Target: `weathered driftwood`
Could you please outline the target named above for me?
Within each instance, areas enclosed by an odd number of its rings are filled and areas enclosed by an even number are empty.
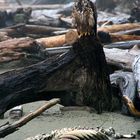
[[[0,127],[0,138],[2,138],[16,131],[21,127],[26,124],[30,121],[38,116],[47,109],[48,109],[53,106],[59,103],[61,101],[58,99],[53,99],[49,101],[44,105],[35,111],[30,113],[27,115],[23,117],[19,120],[11,124],[10,125],[8,121],[6,124],[5,124],[1,126]]]
[[[119,34],[132,35],[140,35],[140,28],[136,28],[136,29],[129,30],[117,32],[115,33]]]
[[[3,32],[7,34],[7,36],[14,37],[21,37],[26,35],[27,36],[29,34],[33,34],[40,35],[44,36],[42,35],[51,35],[53,32],[58,31],[63,31],[66,29],[64,28],[52,27],[48,26],[34,25],[22,24],[18,24],[16,25],[0,29],[0,32]]]
[[[60,35],[49,37],[48,37],[37,39],[37,42],[42,43],[45,48],[50,47],[57,47],[62,46],[66,44],[70,45],[76,41],[78,37],[78,35],[76,31],[75,30],[71,30],[66,33],[67,34]],[[123,44],[120,43],[116,44],[116,48],[118,44],[118,48],[121,48],[121,47],[122,46],[126,48],[130,47],[128,48],[134,47],[131,45],[134,45],[140,42],[139,39],[140,41],[140,36],[126,35],[110,34],[109,34],[105,32],[100,32],[102,31],[98,32],[98,36],[101,42],[103,43],[107,43],[123,41],[128,41],[130,42],[130,40],[136,40],[132,42],[134,43],[129,44],[128,42],[124,43],[126,44],[122,43]],[[110,44],[109,46],[111,46]],[[122,49],[124,48],[122,47]]]
[[[41,43],[44,47],[53,47],[64,46],[62,45],[66,44],[65,35],[66,34],[63,35],[55,36],[42,38],[38,39],[37,38],[37,42]]]
[[[140,36],[134,35],[124,35],[114,34],[110,34],[112,42],[126,41],[135,40],[140,40]]]
[[[127,49],[124,50],[115,48],[111,49],[104,48],[104,50],[107,62],[109,65],[116,66],[117,69],[122,69],[130,71],[132,71],[132,64],[137,54],[138,56],[140,53],[140,49],[136,46],[133,47],[133,48],[129,50]],[[71,49],[71,46],[66,46],[68,47],[62,47],[50,48],[46,48],[47,53],[51,55],[56,54],[58,54],[66,52],[70,49]]]
[[[37,34],[48,35],[52,33],[52,32],[59,31],[63,31],[66,29],[64,28],[60,28],[56,27],[46,26],[32,25],[25,25],[25,26],[23,30],[25,33],[30,34]]]
[[[20,51],[24,50],[22,49],[34,48],[33,44],[35,44],[35,41],[33,39],[26,37],[28,38],[20,38],[18,39],[14,38],[16,39],[11,39],[6,41],[0,42],[0,50],[16,50],[16,49]]]
[[[133,64],[132,71],[133,69],[134,78],[136,82],[136,89],[137,89],[135,101],[135,105],[138,110],[140,110],[140,55],[136,57],[134,63]]]
[[[133,73],[132,72],[118,71],[117,71],[115,72],[114,73],[110,75],[110,80],[113,87],[118,87],[119,89],[119,93],[117,93],[117,96],[119,96],[120,102],[123,96],[127,96],[134,104],[136,97],[136,84]],[[121,107],[121,112],[124,114],[128,115],[129,114],[130,116],[131,112],[129,112],[129,109],[126,102],[122,102],[122,106],[118,105],[118,107],[119,111]]]
[[[37,42],[41,43],[43,46],[43,47],[47,48],[54,47],[58,47],[68,44],[66,45],[70,45],[75,42],[76,42],[76,41],[78,38],[78,33],[73,30],[68,31],[66,34],[56,36],[48,37],[37,39]]]
[[[22,31],[21,33],[22,25],[19,26],[21,27],[17,26],[20,27],[16,29],[12,28],[4,28],[0,29],[0,32],[4,32],[5,33],[10,37],[20,37],[24,35],[25,35]],[[18,30],[19,29],[21,30]]]
[[[105,45],[104,44],[104,48],[111,48],[109,49],[113,48],[126,49],[130,49],[134,47],[136,45],[140,46],[140,40],[132,40],[132,41],[118,42]]]
[[[136,55],[140,54],[140,50],[132,51],[119,49],[113,48],[115,49],[108,49],[104,48],[105,53],[108,64],[115,66],[120,69],[129,70],[127,71],[132,71],[132,64],[134,60]]]
[[[14,5],[7,5],[9,6],[5,5],[0,6],[1,11],[2,10],[6,10],[9,9],[13,10],[21,8],[25,8],[23,9],[30,7],[34,10],[47,9],[52,9],[63,8],[64,6],[64,4],[55,4],[51,5],[47,4],[48,5],[29,5],[31,6],[27,5],[21,5],[23,6],[19,5],[18,6],[16,5],[12,6]]]
[[[0,42],[0,60],[1,64],[3,62],[8,62],[14,60],[20,59],[24,57],[27,57],[28,55],[37,56],[41,58],[45,57],[41,53],[41,49],[39,45],[35,40],[27,37],[28,38],[19,38],[11,39],[4,41]]]
[[[0,42],[3,41],[10,39],[10,38],[6,32],[0,32]]]
[[[24,53],[15,52],[11,51],[5,51],[1,53],[0,54],[0,63],[3,63],[12,61],[22,59],[24,57],[25,57],[26,54]]]
[[[110,25],[98,28],[98,31],[102,31],[106,32],[113,33],[117,32],[122,31],[133,29],[140,28],[140,24],[138,23],[128,23],[124,24],[112,25]]]

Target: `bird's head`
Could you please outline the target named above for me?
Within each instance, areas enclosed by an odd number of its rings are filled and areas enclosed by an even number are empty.
[[[93,2],[89,0],[77,0],[75,3],[72,14],[73,22],[72,22],[74,27],[76,28],[79,35],[80,36],[95,35],[96,37],[97,27],[97,15],[96,8]]]

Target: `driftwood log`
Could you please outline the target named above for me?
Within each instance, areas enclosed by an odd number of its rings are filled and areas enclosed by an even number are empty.
[[[43,38],[35,40],[30,38],[26,38],[8,39],[10,40],[0,42],[0,63],[8,62],[13,60],[17,60],[30,56],[37,58],[40,60],[44,59],[46,58],[45,54],[44,49],[45,48],[57,46],[63,46],[63,44],[71,44],[77,40],[77,33],[73,31],[69,31],[71,32],[66,33],[66,35],[62,35],[53,37]],[[126,50],[126,53],[128,53],[128,56],[125,55],[125,51],[121,50],[114,50],[116,49],[110,50],[112,49],[105,51],[105,53],[108,60],[109,57],[109,59],[108,63],[113,62],[113,65],[120,65],[120,67],[123,63],[123,66],[126,65],[125,70],[126,68],[126,67],[130,70],[131,70],[131,66],[127,64],[125,64],[125,61],[130,61],[130,65],[132,63],[131,61],[131,57],[133,61],[133,56],[135,56],[135,53],[139,54],[139,49],[138,47],[134,49],[133,49],[129,52],[130,51]],[[117,48],[115,47],[122,49],[130,49],[136,44],[139,46],[140,43],[139,40],[135,40],[133,41],[121,42],[110,44],[103,46],[106,48]],[[39,42],[44,48],[43,48],[36,42]],[[114,55],[117,55],[117,57],[113,57],[113,54]],[[121,60],[117,60],[121,58],[123,59]],[[61,49],[60,47],[60,51],[61,53]],[[121,62],[120,64],[118,63]],[[131,55],[130,53],[131,51]]]
[[[42,35],[42,36],[45,35],[50,35],[53,33],[51,32],[59,31],[63,31],[66,29],[64,28],[53,27],[47,26],[36,25],[32,25],[24,24],[21,23],[13,26],[12,26],[0,29],[0,32],[3,32],[7,34],[7,36],[14,37],[20,37],[31,34]]]
[[[23,58],[28,57],[28,55],[32,55],[32,57],[36,57],[37,59],[37,57],[41,59],[43,59],[44,55],[43,56],[43,52],[41,52],[41,46],[33,39],[26,37],[28,38],[19,38],[11,39],[4,41],[0,42],[0,63],[8,62],[13,60],[17,60]]]
[[[6,32],[0,32],[0,42],[3,41],[10,39],[10,38]]]
[[[140,24],[138,23],[126,23],[126,24],[112,25],[110,25],[98,28],[98,31],[102,31],[106,32],[113,33],[121,31],[129,30],[133,29],[140,28]]]
[[[121,69],[125,70],[132,71],[132,64],[136,56],[140,54],[140,50],[138,46],[136,45],[131,49],[126,49],[124,50],[115,48],[111,49],[105,48],[104,49],[105,54],[108,65],[113,66],[117,67],[116,68],[116,70]],[[50,48],[46,48],[47,53],[51,55],[58,54],[66,52],[73,47],[69,46],[65,46],[67,47],[62,47]]]
[[[48,37],[37,39],[37,42],[41,43],[45,48],[52,47],[58,47],[62,46],[66,44],[70,45],[75,42],[76,42],[77,38],[78,40],[78,35],[76,31],[75,30],[71,30],[69,31],[65,34],[56,36]],[[134,40],[137,42],[132,43],[134,44],[131,43],[131,46],[139,43],[140,42],[139,39],[140,41],[140,36],[130,35],[121,35],[115,34],[104,32],[99,31],[98,34],[98,36],[101,42],[104,43],[110,43],[115,42],[126,41]],[[130,46],[128,42],[126,42],[124,46]],[[112,46],[110,44],[108,45]],[[137,41],[135,40],[139,40]]]

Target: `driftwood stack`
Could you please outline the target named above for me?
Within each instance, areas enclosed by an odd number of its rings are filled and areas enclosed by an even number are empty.
[[[0,58],[1,68],[11,65],[12,71],[1,74],[0,77],[1,82],[0,89],[1,99],[0,104],[3,105],[0,110],[1,114],[10,108],[16,105],[23,103],[19,101],[16,104],[16,101],[13,101],[7,105],[5,105],[4,100],[7,101],[6,99],[9,95],[19,92],[23,93],[35,87],[35,92],[29,94],[34,94],[35,96],[34,100],[46,99],[46,95],[49,98],[56,97],[56,94],[59,94],[60,91],[63,91],[58,97],[67,90],[67,91],[76,87],[76,84],[69,85],[68,83],[70,77],[74,77],[75,79],[79,76],[76,72],[73,76],[66,76],[65,78],[63,74],[60,75],[63,71],[63,68],[49,80],[48,75],[45,79],[45,74],[49,75],[46,71],[50,72],[50,70],[55,71],[59,66],[64,65],[71,62],[71,60],[75,58],[69,54],[64,54],[59,56],[61,52],[66,52],[72,47],[70,47],[78,38],[78,34],[75,29],[65,29],[66,26],[62,27],[56,27],[40,25],[35,25],[31,24],[29,18],[31,10],[29,7],[28,10],[21,9],[16,11],[16,14],[26,14],[26,16],[28,12],[28,17],[25,17],[29,20],[28,23],[21,23],[0,29]],[[135,56],[139,54],[140,36],[140,23],[127,23],[125,24],[109,25],[105,25],[101,27],[98,27],[98,35],[101,42],[105,44],[104,47],[107,63],[111,66],[117,70],[120,69],[132,71],[132,67],[131,66],[134,60]],[[59,74],[62,80],[55,80],[57,81],[54,86],[55,91],[51,92],[53,83],[53,79]],[[64,72],[67,68],[71,72],[70,63],[69,66],[64,68]],[[41,80],[46,81],[39,86],[35,86],[35,84],[42,83]],[[41,92],[41,95],[39,99],[35,93]],[[52,96],[48,96],[42,92],[47,92]],[[7,90],[7,87],[16,87],[11,89]],[[13,69],[19,67],[24,67],[29,66],[25,68]],[[63,104],[70,104],[74,101],[68,101],[68,103]],[[50,69],[50,62],[52,66],[51,66],[54,70]],[[65,79],[67,79],[65,85],[63,80]],[[30,98],[29,101],[24,100],[24,102],[30,102]],[[61,64],[61,58],[64,61]],[[62,99],[62,103],[66,101]],[[64,60],[66,55],[67,59]],[[15,82],[9,82],[11,81],[17,81]],[[54,63],[56,66],[53,67]],[[20,62],[25,62],[21,64]],[[28,87],[24,85],[29,85]],[[42,76],[44,75],[42,80]],[[24,97],[26,96],[22,94]]]
[[[66,105],[83,105],[80,98],[82,90],[81,89],[85,83],[85,78],[86,72],[82,65],[81,61],[74,52],[72,47],[74,43],[78,40],[80,36],[76,29],[70,27],[71,21],[66,18],[64,22],[63,18],[58,14],[63,13],[61,6],[66,10],[63,5],[54,8],[58,8],[56,14],[56,9],[54,10],[56,15],[58,16],[57,20],[52,16],[51,18],[45,15],[43,15],[47,20],[44,21],[44,24],[39,24],[40,20],[36,21],[31,17],[31,12],[34,12],[35,17],[35,10],[39,8],[44,10],[45,7],[40,8],[38,7],[18,9],[16,12],[11,12],[13,25],[7,26],[8,21],[4,20],[0,30],[0,65],[1,71],[5,71],[5,68],[11,69],[5,72],[1,72],[0,77],[0,115],[1,115],[11,108],[18,105],[30,102],[41,100],[48,100],[56,97],[61,99],[61,104]],[[116,70],[128,71],[132,72],[132,64],[136,56],[140,54],[140,23],[128,23],[112,25],[105,25],[110,22],[103,23],[104,25],[98,27],[97,32],[99,39],[104,46],[104,51],[109,68],[108,73],[112,73]],[[128,104],[129,98],[124,97],[124,99]],[[68,13],[72,11],[68,11]],[[0,14],[3,15],[4,13]]]
[[[1,11],[0,14],[2,21],[0,32],[0,109],[0,116],[8,110],[18,105],[35,101],[44,100],[49,100],[53,98],[60,98],[61,102],[60,103],[67,106],[78,105],[90,105],[96,109],[99,114],[102,110],[117,109],[122,106],[123,113],[140,117],[140,112],[139,103],[140,105],[139,82],[139,66],[136,62],[136,58],[140,53],[140,23],[129,23],[109,25],[110,21],[101,21],[96,24],[100,25],[97,29],[97,36],[91,36],[87,33],[83,34],[79,34],[75,28],[71,28],[72,21],[68,16],[72,8],[64,5],[55,5],[51,6],[33,6],[32,8],[24,6],[18,6],[16,11],[10,10],[12,11],[8,13],[5,6],[5,11]],[[40,113],[40,110],[34,114],[36,115],[30,114],[14,124],[6,124],[5,126],[1,126],[0,131],[0,137],[3,137],[13,132]],[[101,48],[100,42],[103,43],[106,60],[104,58],[104,54],[98,53],[97,57],[101,64],[105,64],[104,67],[94,67],[99,64],[95,57],[92,57],[91,54],[97,55],[94,53],[90,53],[96,48],[88,48],[89,46],[95,44],[97,51],[100,46]],[[112,87],[114,84],[121,89],[121,96],[115,96],[116,88],[112,88],[112,91],[108,95],[105,90],[110,91],[109,80],[108,74],[112,74],[110,76]],[[78,47],[78,52],[76,47],[83,43],[86,35],[93,38],[89,40],[89,44],[85,48],[81,45],[83,48]],[[119,104],[115,102],[111,102],[111,95],[113,100],[123,100],[124,104]],[[45,15],[46,11],[49,7],[52,11],[53,15]],[[129,88],[125,91],[123,80],[129,83]],[[117,70],[124,70],[120,73],[113,73]],[[53,105],[59,102],[59,100],[53,100]],[[97,98],[92,98],[95,93],[98,93]],[[106,72],[106,61],[109,68]],[[90,64],[88,66],[89,59],[92,59]],[[106,81],[104,81],[104,77],[108,77]],[[137,65],[132,67],[132,64],[136,64]],[[47,107],[48,109],[48,104],[42,108]],[[61,16],[65,14],[66,18]],[[81,48],[83,52],[80,54]],[[97,74],[98,70],[101,74]],[[130,94],[130,87],[132,92]],[[42,14],[37,10],[40,10]],[[6,19],[5,16],[9,16]],[[138,93],[136,97],[135,93]]]

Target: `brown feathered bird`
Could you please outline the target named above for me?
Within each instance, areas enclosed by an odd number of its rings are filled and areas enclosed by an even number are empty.
[[[88,35],[92,34],[96,35],[96,32],[97,28],[96,30],[97,25],[96,27],[97,21],[97,17],[96,8],[94,4],[89,0],[78,0],[75,4],[75,5],[73,9],[72,15],[73,19],[73,26],[77,28],[78,34],[80,34],[81,36],[83,35],[87,35],[88,33]]]
[[[82,90],[83,94],[83,100],[84,104],[92,106],[99,112],[97,113],[101,113],[103,109],[106,110],[110,109],[112,105],[111,102],[110,82],[107,67],[107,65],[102,45],[98,39],[97,34],[97,15],[96,8],[94,4],[94,3],[89,0],[78,0],[75,3],[72,14],[73,20],[73,26],[76,28],[79,35],[79,38],[76,43],[73,44],[73,48],[75,52],[80,59],[86,70],[87,75],[86,76],[86,83],[83,88]]]

